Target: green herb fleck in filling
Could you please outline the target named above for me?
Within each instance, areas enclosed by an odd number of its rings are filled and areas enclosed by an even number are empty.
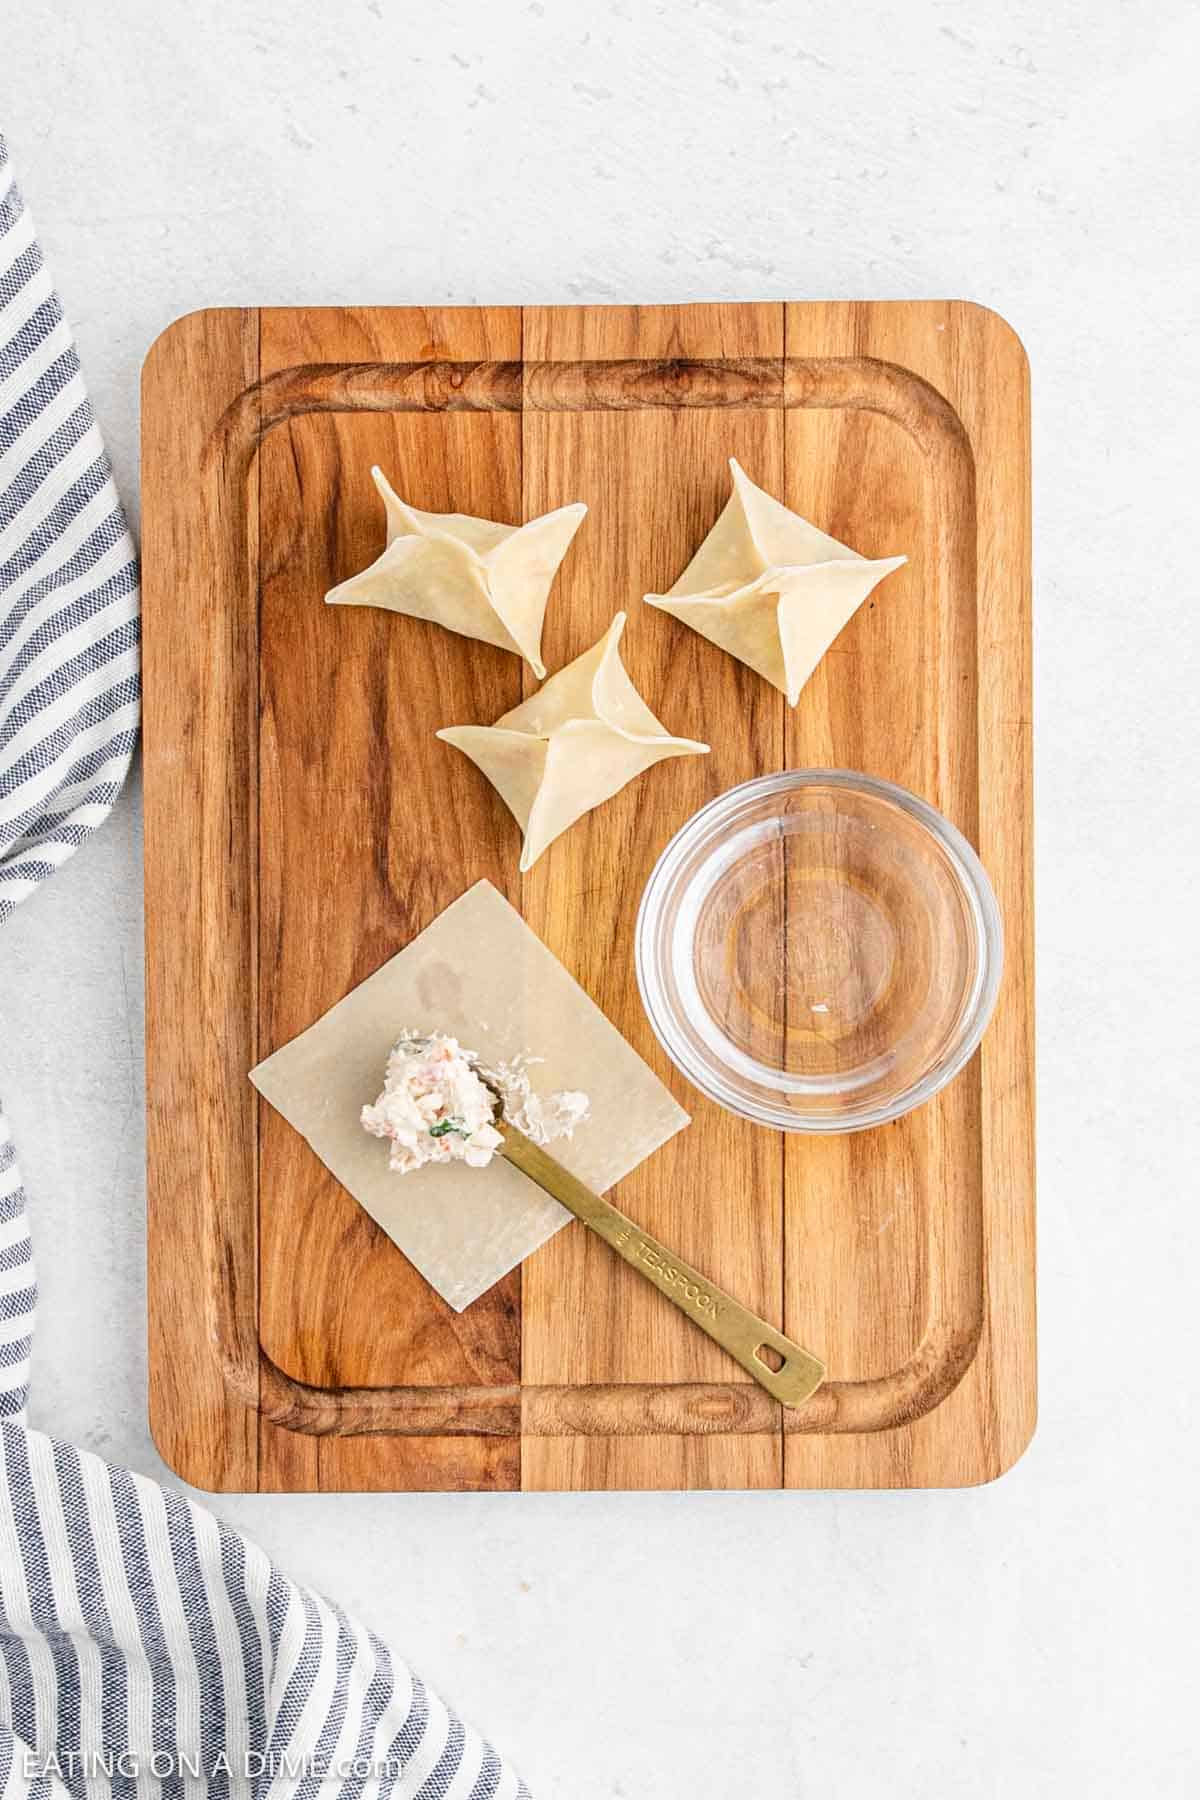
[[[463,1121],[452,1117],[445,1119],[430,1127],[429,1135],[434,1138],[440,1138],[451,1133],[467,1139],[470,1135]]]

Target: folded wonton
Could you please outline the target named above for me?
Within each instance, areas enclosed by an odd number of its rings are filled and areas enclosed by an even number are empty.
[[[672,614],[765,677],[796,705],[801,689],[830,645],[880,580],[907,560],[903,555],[871,561],[824,533],[757,487],[732,458],[733,492],[721,514],[686,569],[667,595],[646,594],[646,602]]]
[[[527,871],[551,842],[586,812],[611,797],[639,774],[663,758],[708,752],[706,744],[669,735],[639,696],[621,662],[618,646],[627,615],[618,612],[604,637],[545,683],[539,692],[488,727],[462,726],[441,729],[436,735],[469,755],[493,784],[525,833],[520,869]]]
[[[378,466],[370,471],[387,510],[387,546],[374,564],[326,593],[327,603],[373,605],[424,619],[524,656],[540,680],[547,674],[540,657],[540,639],[548,594],[556,572],[588,508],[579,502],[515,527],[458,514],[436,514],[419,511],[400,500]]]

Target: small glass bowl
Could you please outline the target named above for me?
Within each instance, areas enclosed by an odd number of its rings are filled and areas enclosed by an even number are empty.
[[[978,1045],[995,1004],[1003,962],[1002,920],[986,873],[966,839],[929,804],[891,782],[844,771],[798,770],[753,779],[718,797],[690,819],[663,851],[643,894],[636,929],[637,978],[646,1012],[664,1049],[684,1076],[715,1102],[749,1119],[784,1130],[826,1133],[855,1131],[894,1120],[939,1092],[965,1064]]]

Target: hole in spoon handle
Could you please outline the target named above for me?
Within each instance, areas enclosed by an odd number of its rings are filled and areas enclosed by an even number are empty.
[[[824,1366],[819,1359],[742,1305],[560,1165],[548,1153],[510,1126],[506,1126],[502,1154],[547,1192],[553,1195],[727,1352],[780,1403],[798,1407],[809,1398],[824,1378]]]
[[[824,1379],[824,1364],[810,1352],[748,1315],[748,1320],[758,1328],[751,1335],[751,1342],[757,1334],[759,1342],[753,1344],[750,1362],[745,1361],[735,1349],[732,1353],[776,1399],[789,1406],[799,1406],[809,1399]]]

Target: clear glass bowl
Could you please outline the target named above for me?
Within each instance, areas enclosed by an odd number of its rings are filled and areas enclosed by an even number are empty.
[[[662,853],[643,894],[636,930],[637,975],[643,1002],[659,1041],[680,1071],[715,1102],[756,1122],[790,1131],[845,1132],[890,1122],[934,1095],[962,1068],[977,1047],[995,1003],[1004,958],[1001,919],[988,878],[966,839],[928,803],[892,783],[843,771],[798,770],[753,779],[718,797],[687,822]]]

